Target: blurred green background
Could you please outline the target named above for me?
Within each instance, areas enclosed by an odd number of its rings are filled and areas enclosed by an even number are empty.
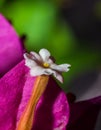
[[[65,91],[68,91],[68,86],[71,81],[80,74],[83,73],[97,69],[100,69],[101,61],[101,29],[101,1],[95,0],[97,1],[85,0],[80,1],[68,0],[33,0],[28,0],[30,1],[24,0],[16,0],[18,1],[10,0],[1,0],[0,3],[0,11],[6,18],[12,22],[12,24],[16,30],[20,37],[25,36],[24,44],[25,48],[29,51],[36,51],[38,52],[41,48],[45,48],[49,49],[52,54],[55,58],[58,64],[59,63],[67,63],[71,64],[71,68],[69,72],[64,74],[64,83],[62,86]]]

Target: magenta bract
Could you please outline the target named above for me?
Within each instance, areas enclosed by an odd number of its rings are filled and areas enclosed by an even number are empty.
[[[22,60],[23,56],[22,53],[23,55],[23,49],[21,45],[21,43],[18,36],[15,31],[13,27],[11,26],[9,22],[6,21],[4,17],[0,14],[0,77],[2,76],[9,70],[13,67],[19,62]]]
[[[77,103],[72,103],[70,106],[71,111],[69,125],[68,123],[67,130],[95,130],[95,126],[98,118],[99,113],[101,110],[101,96],[99,96],[88,100],[76,102]]]

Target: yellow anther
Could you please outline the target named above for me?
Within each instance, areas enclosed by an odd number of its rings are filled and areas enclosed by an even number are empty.
[[[44,64],[43,62],[43,66],[46,68],[49,68],[50,65],[49,64],[45,62]]]

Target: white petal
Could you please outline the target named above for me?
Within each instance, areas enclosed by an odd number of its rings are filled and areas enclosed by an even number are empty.
[[[54,63],[52,59],[49,58],[47,61],[48,64],[50,65]]]
[[[49,69],[45,69],[44,72],[45,75],[51,75],[55,72],[53,70]]]
[[[62,83],[63,83],[63,79],[62,74],[55,71],[55,73],[53,74],[55,78],[61,82]]]
[[[31,54],[33,59],[38,61],[41,62],[42,62],[41,57],[35,52],[30,52],[30,54]]]
[[[41,49],[39,52],[40,55],[43,61],[43,62],[47,62],[50,56],[50,52],[46,49]]]
[[[44,68],[41,67],[41,66],[37,66],[32,69],[30,71],[31,76],[37,76],[45,74],[44,73]]]
[[[29,57],[29,54],[25,53],[24,55],[25,61],[25,65],[29,67],[30,69],[35,67],[36,65],[37,67],[37,63]]]
[[[59,72],[65,72],[69,71],[69,68],[67,68],[71,66],[68,64],[60,64],[62,65],[51,64],[50,68]]]
[[[25,55],[23,55],[25,59],[25,60],[30,59],[31,59],[31,58],[30,54],[26,53],[23,54]]]
[[[44,72],[44,74],[48,75],[52,75],[52,73],[54,77],[62,83],[63,83],[63,78],[61,74],[61,73],[55,71],[50,69],[45,69]]]

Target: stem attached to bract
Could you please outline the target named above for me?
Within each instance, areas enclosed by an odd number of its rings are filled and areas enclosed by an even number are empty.
[[[35,116],[35,114],[36,106],[40,98],[44,92],[48,83],[49,77],[50,76],[44,75],[40,76],[38,76],[35,82],[32,92],[32,94],[24,111],[22,114],[17,126],[17,129],[15,130],[31,130]]]

